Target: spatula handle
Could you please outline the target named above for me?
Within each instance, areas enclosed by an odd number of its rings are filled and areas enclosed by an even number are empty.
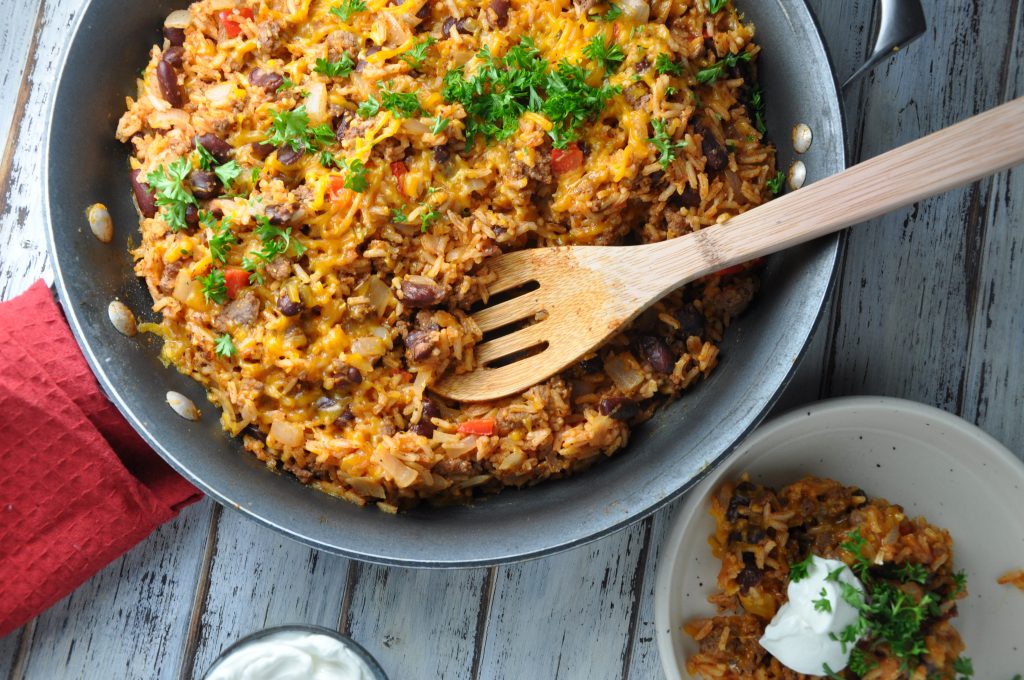
[[[698,232],[700,266],[691,275],[701,276],[829,234],[1024,162],[1024,97],[1008,103],[871,159],[737,216],[725,223]],[[644,248],[663,248],[655,258],[650,258],[644,268],[663,282],[667,291],[679,283],[679,266],[673,270],[671,249],[678,249],[677,256],[693,262],[695,243],[683,244],[690,236]]]

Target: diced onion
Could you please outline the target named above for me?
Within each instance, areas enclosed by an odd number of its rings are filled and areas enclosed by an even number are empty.
[[[280,443],[286,446],[301,446],[304,442],[304,431],[302,427],[283,420],[275,420],[271,427],[269,434]]]
[[[643,24],[648,22],[650,13],[650,8],[647,0],[621,0],[617,3],[623,14],[624,18],[634,23]]]
[[[327,107],[327,97],[326,88],[323,83],[315,82],[303,85],[309,93],[305,100],[305,104],[311,125],[317,125],[326,121],[328,112]]]
[[[179,9],[171,12],[165,19],[164,26],[171,28],[185,29],[191,24],[191,13],[186,9]]]
[[[392,298],[391,289],[376,276],[371,276],[368,281],[368,288],[366,294],[378,315],[383,314]]]
[[[626,354],[619,354],[613,356],[605,362],[605,369],[608,375],[620,390],[627,392],[638,386],[643,380],[643,373],[635,368],[631,367]]]
[[[351,351],[351,353],[366,356],[383,356],[386,352],[386,348],[384,343],[379,337],[360,337],[353,341]]]
[[[407,487],[417,480],[418,475],[415,471],[404,464],[391,454],[386,452],[381,454],[380,459],[380,465],[389,476],[393,478],[396,484],[401,488]]]
[[[227,81],[216,84],[210,87],[205,90],[205,95],[212,106],[222,108],[230,105],[232,101],[232,97],[235,87],[234,83]]]

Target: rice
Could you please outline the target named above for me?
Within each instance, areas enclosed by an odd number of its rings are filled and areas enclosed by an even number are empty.
[[[422,501],[453,502],[578,471],[626,446],[630,428],[715,370],[722,333],[757,292],[757,264],[732,268],[673,293],[580,364],[516,396],[486,404],[452,404],[429,394],[430,384],[446,371],[471,371],[482,335],[468,314],[493,280],[486,258],[501,252],[557,244],[604,245],[661,241],[716,224],[770,199],[776,153],[763,137],[752,30],[729,4],[712,15],[703,2],[653,0],[646,24],[589,0],[432,1],[350,3],[337,0],[200,0],[181,34],[179,14],[163,45],[155,47],[117,129],[118,138],[132,145],[133,190],[140,209],[141,244],[133,251],[138,275],[145,278],[162,321],[142,327],[163,337],[163,361],[201,382],[222,412],[220,422],[258,458],[325,492],[392,511]],[[598,99],[577,121],[530,102],[500,135],[481,133],[475,111],[479,93],[460,100],[451,89],[454,73],[469,81],[516,50],[559,74]],[[609,60],[590,51],[600,42]],[[554,98],[553,84],[536,96]]]
[[[886,642],[868,636],[859,643],[856,650],[868,672],[858,674],[849,668],[837,677],[888,680],[911,678],[959,678],[956,665],[964,646],[951,621],[956,614],[956,602],[967,595],[964,577],[953,570],[953,541],[946,530],[933,526],[923,518],[908,518],[901,507],[879,498],[869,498],[863,490],[826,479],[807,477],[778,490],[753,484],[746,474],[738,481],[724,484],[712,497],[710,511],[717,527],[709,540],[713,553],[722,562],[717,581],[718,591],[708,597],[720,614],[687,622],[682,629],[698,643],[699,651],[687,659],[686,670],[695,677],[729,680],[750,679],[764,680],[805,678],[777,661],[758,643],[767,625],[786,601],[790,566],[811,554],[852,564],[856,563],[847,543],[855,530],[864,541],[861,555],[871,561],[871,577],[906,592],[912,601],[920,602],[925,594],[940,599],[934,610],[921,621],[920,634],[925,650],[909,665],[898,659]],[[921,570],[920,583],[898,576],[908,564]]]

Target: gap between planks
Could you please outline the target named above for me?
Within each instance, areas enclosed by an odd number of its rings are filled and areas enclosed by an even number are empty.
[[[210,584],[211,569],[218,536],[220,519],[224,509],[217,503],[213,503],[203,556],[193,595],[193,602],[185,644],[180,656],[178,677],[182,680],[192,680],[194,669],[194,662],[198,646],[201,625]]]

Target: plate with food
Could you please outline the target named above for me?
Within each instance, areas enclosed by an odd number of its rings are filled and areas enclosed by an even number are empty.
[[[787,414],[757,430],[728,462],[700,484],[681,507],[661,553],[656,584],[657,640],[665,673],[669,679],[834,677],[839,678],[1012,678],[1024,668],[1024,650],[1017,627],[1024,608],[1024,592],[1019,583],[1024,561],[1024,520],[1019,510],[1024,484],[1024,465],[1009,450],[974,426],[943,411],[907,401],[889,398],[855,397],[822,402]]]
[[[174,467],[215,499],[314,547],[377,562],[441,567],[488,564],[541,555],[594,539],[650,513],[685,490],[758,422],[792,374],[830,289],[839,239],[824,239],[755,263],[723,270],[672,294],[583,362],[511,398],[480,404],[441,399],[429,389],[442,373],[470,369],[482,334],[468,317],[491,279],[486,260],[497,253],[549,244],[642,243],[693,231],[765,202],[784,188],[790,167],[797,183],[835,174],[845,166],[845,133],[835,76],[810,12],[802,0],[743,3],[414,0],[301,0],[126,3],[92,0],[81,15],[55,95],[48,136],[46,198],[56,286],[76,337],[102,385],[135,428]]]

